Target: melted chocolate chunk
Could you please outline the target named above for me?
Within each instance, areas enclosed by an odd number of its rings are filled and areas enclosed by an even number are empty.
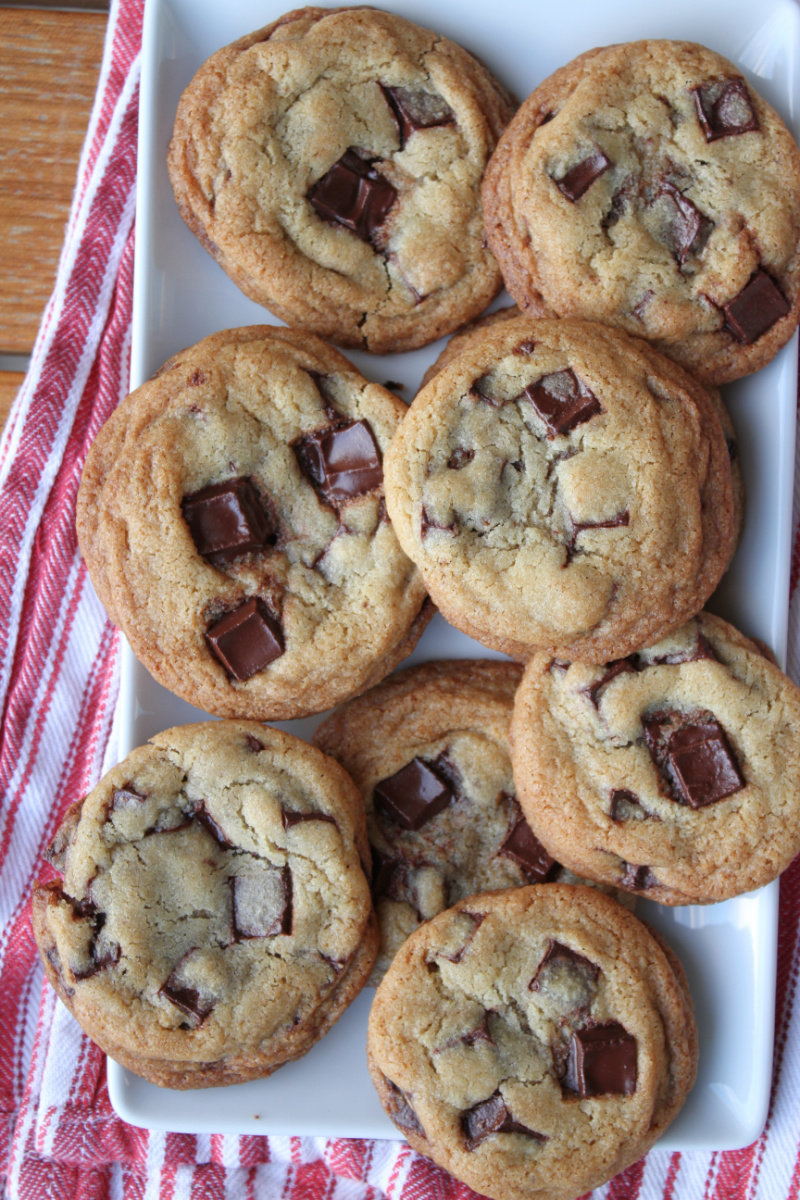
[[[403,1131],[425,1137],[425,1131],[411,1104],[408,1096],[388,1078],[384,1077],[389,1090],[389,1107],[388,1114],[395,1125]]]
[[[231,879],[234,941],[256,938],[263,938],[291,934],[293,915],[293,894],[291,869],[287,866],[279,868],[264,863],[258,869],[240,873]]]
[[[456,534],[457,530],[457,526],[455,522],[448,525],[443,525],[431,519],[427,511],[423,505],[422,509],[420,527],[421,537],[425,537],[429,530],[435,529],[452,534]]]
[[[474,1046],[482,1042],[493,1046],[495,1042],[488,1025],[489,1014],[485,1012],[476,1026],[462,1034],[458,1034],[450,1038],[441,1045],[434,1047],[433,1053],[438,1054],[444,1051],[460,1045]]]
[[[697,255],[702,252],[714,227],[715,223],[696,208],[692,201],[666,179],[660,186],[656,194],[656,199],[663,198],[669,202],[669,216],[664,231],[668,246],[681,267],[691,255]]]
[[[260,599],[251,598],[234,611],[223,617],[207,630],[206,639],[212,652],[232,678],[243,682],[265,668],[273,661],[284,653],[285,645],[281,626]]]
[[[725,325],[737,340],[746,345],[753,344],[779,320],[789,312],[791,306],[775,281],[763,268],[759,268],[753,274],[741,292],[722,307],[725,317]]]
[[[338,162],[309,189],[306,197],[322,219],[348,229],[363,241],[375,247],[375,239],[397,198],[397,192],[389,180],[377,171],[374,164],[380,160],[373,157],[362,157],[354,148],[349,148]]]
[[[610,814],[611,820],[618,824],[638,815],[637,811],[642,814],[644,813],[637,794],[627,789],[614,789],[611,793]]]
[[[284,829],[286,830],[300,823],[311,821],[321,821],[336,824],[334,817],[328,814],[321,812],[300,812],[287,809],[282,806],[282,821]]]
[[[565,969],[580,972],[588,982],[595,983],[600,973],[600,967],[584,956],[565,945],[553,940],[528,985],[530,991],[539,991],[547,973]]]
[[[190,818],[200,824],[210,835],[221,849],[231,849],[234,844],[228,838],[208,809],[204,799],[192,800],[185,811]]]
[[[203,997],[197,989],[180,982],[181,969],[186,960],[194,951],[190,949],[176,965],[168,978],[158,991],[190,1019],[190,1027],[194,1028],[202,1024],[211,1013],[215,1005],[215,1000]]]
[[[729,79],[712,81],[693,90],[698,119],[707,143],[721,138],[761,130],[745,81],[738,77]]]
[[[461,447],[457,447],[448,459],[447,465],[449,469],[458,470],[464,467],[473,460],[475,452],[473,449],[468,449]]]
[[[265,748],[261,742],[252,735],[248,733],[246,736],[246,742],[248,747],[252,752],[257,753],[263,751]]]
[[[528,355],[534,352],[536,344],[535,340],[533,338],[529,338],[522,341],[518,346],[514,348],[513,353],[519,355]]]
[[[372,893],[376,901],[383,897],[398,901],[412,903],[409,898],[412,890],[412,868],[410,863],[402,857],[386,858],[373,849]]]
[[[619,1022],[610,1022],[573,1032],[570,1046],[566,1072],[563,1083],[568,1091],[576,1093],[582,1098],[604,1095],[630,1095],[636,1091],[637,1077],[637,1041]]]
[[[491,382],[491,375],[485,374],[474,380],[469,390],[469,395],[476,399],[493,407],[502,407],[503,401],[491,395],[489,390]]]
[[[473,923],[473,927],[458,950],[449,955],[441,955],[451,962],[456,963],[461,962],[464,956],[484,919],[486,914],[482,913],[477,913],[466,910],[460,910],[460,916],[470,919]]]
[[[718,658],[711,645],[703,634],[699,634],[695,645],[691,650],[681,651],[656,657],[650,660],[652,665],[678,665],[700,661],[704,659],[718,661]]]
[[[437,94],[429,92],[422,88],[391,87],[379,84],[386,99],[398,128],[402,150],[412,135],[419,130],[455,124],[455,114],[445,100]]]
[[[369,424],[365,421],[356,421],[330,429],[315,431],[294,443],[294,452],[301,470],[324,500],[336,507],[351,499],[381,487],[383,480],[380,452]]]
[[[449,805],[454,795],[453,790],[444,778],[438,764],[430,764],[416,757],[410,763],[390,777],[378,783],[374,789],[375,805],[392,820],[408,829],[417,830]]]
[[[566,544],[566,554],[563,567],[569,566],[578,552],[577,547],[577,541],[580,534],[585,531],[599,529],[606,529],[629,526],[629,512],[626,510],[605,521],[593,522],[573,522],[571,532],[570,539]]]
[[[544,883],[559,866],[535,836],[524,817],[520,815],[508,833],[500,847],[498,853],[506,856],[518,863],[530,883]]]
[[[582,423],[603,412],[601,405],[589,388],[577,377],[571,367],[546,375],[526,387],[515,400],[525,399],[531,402],[535,410],[546,425],[548,439],[568,433]]]
[[[73,976],[76,981],[83,981],[94,976],[100,972],[117,964],[121,956],[121,947],[115,943],[109,943],[105,951],[99,951],[97,943],[97,935],[94,935],[89,944],[89,951],[90,963],[81,969],[72,971]]]
[[[601,150],[597,150],[568,171],[559,179],[553,179],[560,191],[573,203],[577,202],[595,181],[607,171],[613,164]]]
[[[460,1119],[467,1149],[471,1151],[491,1135],[502,1133],[520,1134],[540,1142],[547,1141],[545,1135],[533,1130],[517,1121],[513,1118],[499,1090],[490,1097],[462,1113]]]
[[[649,866],[625,863],[625,870],[619,885],[629,890],[640,891],[646,891],[654,887],[659,887],[660,883]]]
[[[245,554],[262,550],[274,533],[271,523],[264,510],[257,491],[250,479],[243,477],[209,486],[184,498],[180,506],[199,554],[213,565],[228,563]]]
[[[606,686],[621,675],[631,673],[636,670],[636,660],[632,655],[623,659],[614,661],[606,665],[606,670],[603,676],[597,681],[584,689],[595,708],[599,710],[599,702],[600,694]]]
[[[672,798],[698,809],[734,794],[746,785],[725,731],[712,713],[704,711],[689,713],[662,710],[642,719],[645,740],[653,760],[663,776],[671,786]]]
[[[147,800],[147,794],[141,793],[136,790],[130,782],[117,789],[112,792],[111,801],[111,811],[117,811],[137,806]]]

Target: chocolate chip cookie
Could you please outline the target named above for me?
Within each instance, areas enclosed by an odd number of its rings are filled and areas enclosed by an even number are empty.
[[[400,945],[417,926],[460,899],[477,892],[552,880],[575,881],[575,876],[554,860],[530,831],[516,799],[507,740],[515,690],[523,673],[519,664],[466,660],[433,662],[399,672],[359,698],[343,705],[316,730],[313,743],[344,766],[359,787],[365,804],[373,862],[373,897],[380,929],[381,946],[373,980],[380,978]]]
[[[676,1115],[692,1085],[698,1060],[696,1027],[685,977],[676,956],[631,914],[609,898],[586,888],[556,884],[523,888],[465,899],[417,930],[401,948],[377,992],[369,1019],[368,1056],[371,1074],[384,1108],[413,1148],[431,1158],[476,1191],[497,1200],[571,1200],[601,1184],[643,1155]]]
[[[730,560],[736,537],[730,458],[719,416],[705,388],[649,344],[608,327],[572,319],[536,321],[521,317],[503,320],[472,333],[457,356],[416,397],[385,459],[387,506],[403,548],[416,561],[436,604],[453,625],[494,648],[525,659],[538,647],[564,657],[599,662],[621,656],[668,633],[701,608]]]
[[[90,448],[78,498],[77,526],[80,545],[94,584],[113,621],[122,628],[139,660],[169,689],[212,714],[283,720],[322,710],[376,683],[411,651],[431,613],[419,574],[400,548],[383,502],[382,457],[406,407],[381,386],[368,383],[344,357],[311,335],[266,325],[217,333],[180,354],[120,405]]]
[[[69,811],[51,847],[50,860],[62,878],[36,887],[33,907],[36,938],[48,978],[87,1034],[118,1062],[157,1084],[177,1088],[214,1086],[257,1078],[304,1054],[335,1022],[366,981],[376,953],[377,937],[368,888],[369,853],[360,796],[340,766],[300,740],[253,722],[214,722],[169,729],[132,753]]]
[[[723,620],[704,611],[660,643],[604,665],[571,664],[541,653],[529,663],[517,694],[512,731],[514,774],[520,801],[531,827],[551,852],[577,872],[669,905],[721,901],[776,879],[800,850],[800,763],[796,752],[800,733],[800,691],[756,646]]]
[[[500,271],[484,240],[480,185],[486,164],[515,107],[506,91],[476,59],[454,43],[399,16],[367,7],[329,9],[310,7],[297,10],[219,51],[202,66],[181,98],[168,157],[169,174],[181,215],[205,247],[246,294],[290,324],[303,326],[340,344],[382,353],[419,347],[451,331],[481,311],[501,287]]]
[[[522,308],[542,296],[557,313],[606,321],[650,340],[705,381],[719,384],[747,374],[766,364],[794,333],[800,308],[800,151],[783,122],[730,61],[701,46],[687,42],[650,40],[592,50],[561,69],[537,87],[520,108],[489,163],[483,189],[489,243],[497,256],[509,291]]]

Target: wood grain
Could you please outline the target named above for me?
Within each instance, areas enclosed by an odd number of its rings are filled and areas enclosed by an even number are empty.
[[[0,353],[30,353],[43,310],[52,289],[76,177],[79,159],[98,79],[107,16],[102,13],[0,8],[0,257]]]
[[[11,406],[24,378],[24,372],[0,371],[0,430],[5,425]]]

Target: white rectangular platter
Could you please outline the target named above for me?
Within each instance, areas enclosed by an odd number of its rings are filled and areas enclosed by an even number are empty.
[[[279,16],[287,7],[279,0],[147,0],[145,19],[139,141],[139,174],[131,383],[135,388],[173,354],[217,329],[274,320],[240,293],[183,226],[172,197],[164,162],[178,98],[199,64],[217,48]],[[800,10],[792,0],[652,0],[646,7],[638,0],[564,0],[555,9],[509,0],[473,7],[462,0],[387,0],[384,6],[450,37],[478,55],[521,99],[556,68],[590,47],[645,37],[671,37],[703,42],[731,58],[784,117],[797,137],[800,128],[800,80],[793,69],[800,53]],[[698,1080],[683,1110],[660,1143],[664,1149],[727,1149],[747,1145],[759,1135],[766,1119],[772,1064],[778,883],[717,906],[668,909],[644,902],[637,911],[666,935],[686,967],[697,1011],[701,1048]],[[366,1069],[365,1032],[371,993],[367,988],[328,1036],[304,1058],[264,1080],[225,1089],[178,1092],[156,1088],[110,1061],[109,1088],[115,1110],[131,1124],[173,1131],[387,1138],[399,1136],[379,1106]],[[736,559],[710,605],[748,634],[765,640],[785,666],[797,378],[796,338],[768,368],[724,391],[738,434],[747,498],[746,528]],[[121,702],[123,754],[163,728],[205,717],[155,683],[125,647]],[[414,353],[384,358],[355,353],[349,356],[369,379],[401,381],[410,401],[439,344]],[[408,663],[434,658],[491,656],[489,652],[436,617]],[[281,726],[307,739],[319,718]]]

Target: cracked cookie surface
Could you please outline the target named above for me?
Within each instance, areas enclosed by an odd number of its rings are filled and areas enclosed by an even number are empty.
[[[800,151],[780,117],[725,58],[697,44],[652,40],[591,50],[550,76],[525,100],[497,148],[482,185],[489,243],[499,259],[508,291],[523,308],[541,294],[558,314],[587,317],[612,324],[649,339],[708,383],[722,383],[750,373],[767,363],[794,332],[800,311]]]
[[[303,326],[338,343],[383,353],[419,347],[449,332],[481,311],[502,286],[498,265],[484,242],[480,184],[488,159],[514,108],[509,96],[478,61],[451,41],[389,13],[366,7],[330,9],[302,8],[220,50],[203,65],[181,98],[168,158],[169,173],[181,215],[200,241],[246,294],[291,324]]]
[[[406,407],[386,390],[365,380],[344,357],[311,335],[266,325],[217,333],[178,355],[117,408],[90,448],[78,498],[77,534],[93,583],[112,620],[124,630],[137,657],[167,688],[214,715],[286,720],[322,710],[376,683],[410,652],[431,614],[421,577],[399,546],[383,502],[382,457]]]
[[[67,813],[48,855],[62,879],[35,888],[34,929],[47,976],[87,1034],[118,1062],[163,1087],[202,1087],[260,1078],[307,1051],[333,1024],[362,987],[372,967],[378,943],[368,888],[369,853],[360,798],[351,780],[335,762],[296,738],[253,722],[213,722],[169,729],[133,752]]]
[[[721,423],[705,388],[646,342],[594,323],[567,319],[534,321],[520,316],[475,331],[462,344],[459,354],[418,393],[385,458],[387,506],[402,546],[417,563],[433,599],[452,624],[494,648],[525,659],[537,648],[591,662],[620,656],[678,626],[704,604],[729,561],[736,542],[731,467]]]
[[[403,945],[375,995],[368,1024],[368,1062],[382,1105],[414,1149],[430,1157],[476,1191],[498,1200],[569,1200],[598,1186],[644,1154],[678,1112],[693,1082],[697,1063],[697,1037],[691,1001],[681,965],[666,944],[616,902],[587,888],[553,884],[469,897],[424,925]]]
[[[517,694],[512,731],[512,756],[519,800],[531,826],[550,851],[577,872],[669,905],[722,901],[776,879],[800,850],[800,771],[796,752],[800,720],[800,691],[756,646],[723,620],[704,612],[661,642],[619,661],[598,665],[562,663],[543,653],[530,661]]]
[[[316,730],[313,743],[347,769],[364,798],[373,863],[372,891],[382,942],[372,981],[378,982],[402,942],[422,922],[472,893],[547,881],[583,882],[553,859],[528,828],[516,799],[508,741],[514,694],[523,670],[513,663],[469,660],[432,662],[398,672],[361,697],[344,704]]]

